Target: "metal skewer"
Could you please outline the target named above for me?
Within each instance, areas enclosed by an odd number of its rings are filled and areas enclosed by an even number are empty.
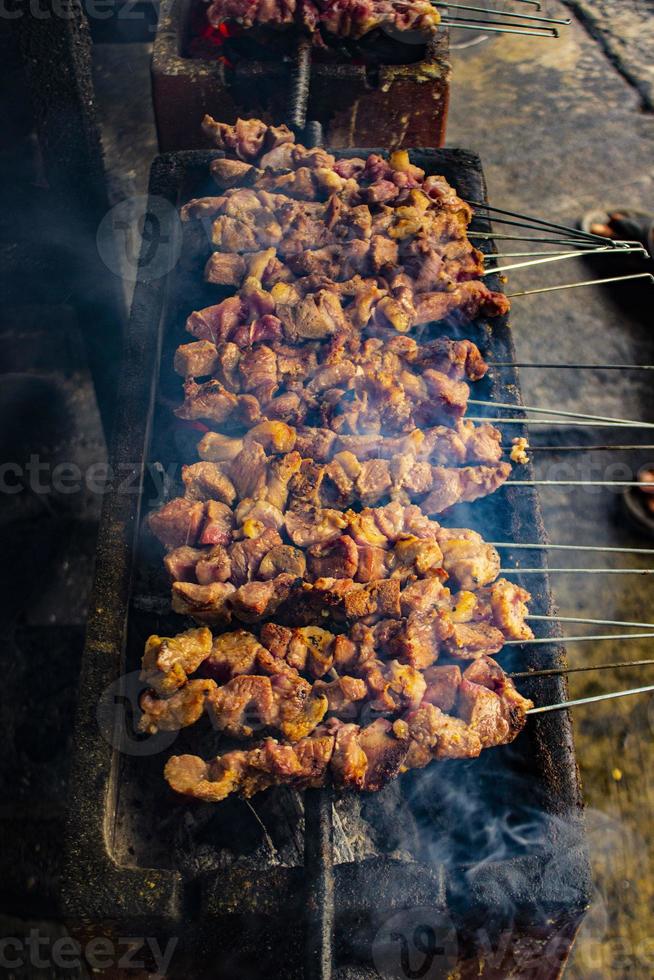
[[[566,250],[550,252],[539,250],[537,251],[515,252],[493,252],[483,253],[485,259],[515,258],[522,257],[553,256],[565,254]],[[588,247],[584,242],[583,247],[575,246],[577,250],[574,254],[579,257],[587,254],[591,254],[594,250],[593,247]]]
[[[618,249],[622,246],[622,240],[616,239],[607,239],[606,237],[589,232],[585,232],[575,227],[549,221],[535,216],[500,208],[485,203],[467,199],[466,201],[472,208],[483,209],[496,215],[504,215],[510,218],[526,219],[531,224],[542,226],[542,230],[551,229],[564,232],[577,238],[595,243],[600,242],[605,245]],[[493,223],[514,224],[513,221],[504,220],[503,218],[493,217]]]
[[[625,667],[629,668],[654,665],[654,659],[627,661],[594,665],[588,665],[577,667],[567,667],[553,668],[531,671],[512,672],[506,675],[512,679],[528,679],[532,677],[539,677],[556,676],[571,673],[578,673],[599,670],[619,669]]]
[[[582,419],[606,423],[616,423],[632,427],[654,428],[654,423],[611,417],[602,416],[568,410],[546,408],[535,406],[528,406],[519,404],[475,399],[468,399],[468,404],[514,410],[546,415],[561,416],[574,419]],[[528,418],[522,421],[530,421]]]
[[[614,692],[562,702],[554,704],[537,707],[530,709],[525,713],[529,715],[567,709],[571,707],[583,705],[623,697],[640,694],[647,693],[654,691],[654,685],[650,685],[644,687],[636,688],[618,692]]]
[[[584,286],[603,285],[610,283],[639,279],[648,279],[654,284],[654,275],[650,273],[635,274],[601,279],[589,280],[573,283],[564,284],[521,291],[516,293],[507,294],[507,298],[511,299],[523,296],[560,290],[576,288]]]
[[[581,254],[586,255],[608,255],[617,256],[629,253],[640,253],[647,255],[645,248],[629,248],[620,251],[605,247],[599,247],[582,253],[578,252],[570,252],[553,255],[549,255],[543,258],[535,259],[528,261],[487,269],[483,272],[483,276],[502,273],[515,270],[545,264],[566,260],[572,258],[579,258]]]
[[[529,621],[540,621],[560,623],[565,622],[570,623],[592,625],[627,627],[631,627],[643,629],[654,629],[654,623],[650,623],[601,619],[574,617],[567,617],[555,615],[529,614],[524,618]]]
[[[614,452],[623,451],[654,451],[654,445],[643,444],[623,445],[618,444],[608,445],[566,445],[556,446],[534,445],[529,445],[526,450],[528,453],[539,452],[548,452],[552,453],[565,452],[571,452],[608,451]],[[514,447],[510,445],[502,447],[505,452],[510,453]]]
[[[469,11],[475,13],[480,13],[494,16],[497,15],[505,17],[538,22],[569,26],[571,22],[571,18],[554,18],[529,14],[521,12],[513,12],[458,3],[452,3],[447,0],[432,0],[435,7],[443,7],[447,9]]]
[[[567,419],[513,418],[497,418],[490,416],[471,416],[465,415],[466,420],[475,422],[490,423],[497,425],[505,424],[510,425],[520,425],[524,427],[541,425],[542,426],[568,426],[576,428],[590,427],[595,428],[607,428],[614,427],[629,428],[634,427],[638,428],[643,427],[643,423],[638,423],[634,426],[626,425],[621,422],[598,422],[581,419],[574,417]]]
[[[652,482],[642,481],[604,481],[582,480],[542,480],[511,480],[506,482],[503,486],[584,486],[611,487],[645,487],[651,490],[653,486]]]
[[[516,549],[527,550],[544,550],[548,551],[552,550],[567,551],[583,551],[605,553],[617,553],[650,555],[654,554],[654,548],[634,548],[560,544],[530,543],[492,542],[487,542],[496,548],[504,548],[512,550]]]
[[[483,232],[470,228],[468,234],[468,239],[482,239],[529,242],[545,244],[552,244],[573,246],[581,248],[593,248],[595,243],[577,239],[529,237],[490,232]],[[543,231],[546,229],[538,229]]]
[[[631,370],[654,371],[654,365],[620,364],[605,364],[561,363],[545,362],[541,363],[527,362],[515,362],[487,361],[488,367],[510,367],[524,369],[554,369],[558,370],[565,369],[612,370]]]
[[[518,640],[506,641],[504,646],[527,646],[557,644],[565,644],[576,642],[586,642],[633,639],[654,638],[654,632],[647,632],[643,633],[623,634],[603,634],[570,636],[539,638],[533,638],[526,640]]]
[[[440,25],[463,30],[470,30],[479,31],[481,27],[489,33],[509,34],[527,36],[546,38],[558,38],[559,34],[556,28],[547,29],[545,28],[520,29],[508,24],[505,26],[499,21],[493,21],[475,20],[471,18],[460,18],[457,20],[449,20],[441,17]]]
[[[631,568],[607,568],[549,567],[542,568],[524,567],[509,567],[500,569],[499,574],[503,575],[520,574],[537,574],[546,575],[555,573],[574,574],[601,574],[638,575],[645,576],[654,574],[654,568],[641,569]]]

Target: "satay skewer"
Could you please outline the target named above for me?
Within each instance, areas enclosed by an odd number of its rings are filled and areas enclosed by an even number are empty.
[[[654,284],[654,275],[650,273],[640,273],[635,274],[577,282],[526,290],[515,293],[506,294],[508,298],[512,299],[524,296],[555,291],[595,285],[605,285],[610,283],[623,282],[639,279],[648,279]]]
[[[529,614],[524,618],[529,621],[538,621],[560,623],[570,623],[590,625],[629,627],[644,629],[654,629],[654,623],[639,622],[631,621],[622,621],[606,619],[600,619],[539,614]]]
[[[624,240],[608,239],[603,236],[581,230],[577,228],[560,223],[552,222],[546,219],[542,219],[536,216],[501,208],[482,202],[466,199],[466,203],[476,209],[485,210],[493,213],[493,222],[503,224],[515,224],[514,220],[507,220],[515,218],[527,220],[526,227],[539,226],[540,230],[550,229],[564,232],[569,235],[579,239],[611,246],[618,250],[624,246]],[[495,217],[495,215],[502,215],[507,217]]]
[[[500,425],[520,425],[524,427],[535,426],[567,426],[575,428],[589,427],[594,428],[605,428],[618,427],[623,428],[648,427],[642,423],[636,423],[632,424],[612,421],[590,421],[574,417],[563,419],[519,418],[497,418],[486,416],[470,416],[466,415],[465,419],[472,422],[491,423],[495,426]]]
[[[571,258],[578,258],[582,255],[609,255],[614,256],[637,253],[645,256],[649,255],[643,247],[630,247],[619,252],[608,247],[603,246],[591,250],[562,253],[528,261],[521,262],[495,268],[487,268],[481,276],[496,274],[567,260]],[[488,258],[495,257],[492,253]]]
[[[546,452],[554,454],[560,452],[575,452],[575,453],[595,451],[609,451],[613,452],[624,451],[654,451],[654,445],[646,444],[632,444],[594,445],[590,444],[586,445],[554,445],[550,446],[544,445],[533,445],[529,444],[528,450],[529,454],[536,452]],[[510,453],[514,447],[511,445],[503,445],[503,451]]]
[[[617,481],[595,480],[555,480],[538,479],[534,480],[511,480],[507,481],[501,486],[556,486],[587,487],[591,486],[600,487],[630,487],[647,488],[652,489],[652,483],[647,481]]]
[[[541,568],[527,567],[502,567],[499,571],[500,576],[507,576],[516,574],[521,575],[546,575],[559,573],[568,574],[610,574],[646,576],[654,574],[654,568],[639,569],[637,568],[618,568],[602,567],[598,568],[566,567],[545,567]]]
[[[561,667],[530,671],[524,671],[512,672],[507,674],[512,680],[565,675],[573,673],[578,673],[613,669],[628,668],[654,665],[654,659],[639,660],[616,662],[594,665],[587,665],[576,667]]]
[[[548,551],[583,551],[603,553],[616,553],[650,555],[654,554],[654,548],[640,548],[605,546],[598,546],[563,544],[531,543],[489,542],[487,543],[498,549]]]
[[[457,21],[441,18],[440,25],[458,29],[479,31],[481,29],[490,33],[510,34],[515,35],[548,38],[559,38],[559,31],[555,28],[519,28],[506,22],[496,21],[485,21],[481,19],[458,17]]]
[[[654,632],[643,632],[645,633],[621,634],[602,634],[535,638],[524,640],[510,640],[505,642],[504,646],[528,646],[558,644],[565,645],[569,643],[635,639],[654,638]]]
[[[527,710],[526,714],[530,715],[560,710],[565,710],[569,708],[623,697],[647,693],[654,691],[654,684],[642,687],[621,691],[608,693],[536,707]]]
[[[554,409],[508,402],[491,401],[468,398],[468,404],[473,405],[499,408],[527,412],[531,412],[542,415],[551,415],[577,419],[590,420],[595,422],[610,423],[617,423],[631,427],[654,428],[654,423],[643,421],[596,415],[570,410]],[[522,422],[529,422],[529,419],[523,419]],[[492,418],[486,420],[493,422]]]
[[[617,370],[654,371],[654,365],[642,364],[597,363],[593,364],[585,363],[527,362],[516,361],[512,362],[506,361],[487,361],[488,368],[503,368],[507,367],[523,369],[544,369],[567,370]]]
[[[520,12],[515,12],[458,3],[459,2],[452,3],[447,0],[433,0],[433,5],[437,7],[441,7],[447,10],[461,10],[476,13],[480,13],[494,16],[496,15],[504,17],[565,26],[569,26],[571,22],[571,18],[555,18],[542,16]],[[488,23],[495,24],[495,20]]]

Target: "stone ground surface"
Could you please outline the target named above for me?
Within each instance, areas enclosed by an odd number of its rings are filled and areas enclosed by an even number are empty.
[[[586,9],[595,26],[577,21],[556,41],[501,37],[455,52],[448,144],[470,147],[480,153],[488,179],[490,200],[495,206],[535,214],[570,225],[587,209],[609,203],[654,208],[654,116],[643,109],[643,94],[649,88],[654,57],[654,3],[601,0],[567,5]],[[652,860],[654,856],[652,761],[654,704],[645,697],[575,710],[577,754],[584,784],[596,888],[595,901],[572,955],[568,975],[575,978],[650,977],[654,971]],[[519,361],[653,363],[652,291],[619,284],[515,298],[512,319]],[[529,370],[522,370],[524,403],[638,419],[654,419],[654,398],[647,373]],[[545,521],[551,542],[651,548],[653,544],[628,528],[616,492],[554,487],[540,489]],[[561,615],[654,622],[654,597],[649,578],[623,575],[560,575],[552,578]],[[633,479],[636,465],[654,460],[654,448],[636,452],[538,453],[536,474],[547,479]],[[598,258],[595,263],[575,261],[512,274],[508,292],[632,271]],[[572,676],[572,698],[654,682],[652,667]],[[576,665],[652,657],[651,640],[570,646],[569,661]],[[551,566],[648,567],[652,558],[560,552],[550,554]],[[616,439],[616,430],[579,429],[567,443],[650,443],[631,430],[625,439]],[[557,433],[534,429],[533,443],[551,444]],[[566,15],[563,3],[549,2],[543,7],[554,16]],[[607,52],[618,52],[630,71],[618,70]],[[569,625],[568,634],[587,632],[593,628]],[[623,473],[611,467],[616,461],[627,465]],[[605,31],[601,45],[594,33]]]

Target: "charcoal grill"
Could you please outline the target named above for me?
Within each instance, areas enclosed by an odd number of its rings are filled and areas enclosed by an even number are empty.
[[[197,240],[193,223],[180,227],[172,207],[160,233],[183,236],[181,259],[167,278],[137,283],[117,403],[113,466],[124,487],[106,496],[100,531],[95,581],[82,674],[71,797],[65,906],[74,931],[180,938],[170,976],[328,978],[408,977],[392,971],[394,950],[382,941],[389,926],[398,950],[418,934],[426,914],[447,921],[457,938],[451,955],[460,977],[521,977],[539,959],[538,976],[559,977],[591,891],[584,841],[581,798],[568,715],[562,711],[532,719],[516,742],[472,760],[442,762],[400,778],[379,793],[336,800],[332,847],[329,798],[319,790],[306,795],[310,839],[303,840],[303,796],[286,788],[268,791],[249,803],[231,799],[213,808],[173,798],[161,775],[167,754],[190,751],[209,756],[215,732],[201,746],[197,726],[176,736],[174,747],[150,756],[117,752],[98,728],[98,703],[117,700],[116,725],[124,724],[117,679],[137,671],[147,634],[178,632],[184,622],[168,612],[169,585],[164,576],[160,552],[142,520],[149,507],[160,501],[151,475],[189,460],[199,434],[178,429],[170,405],[179,400],[179,381],[171,367],[187,313],[221,299],[221,293],[201,280],[208,243]],[[545,540],[536,496],[517,487],[458,509],[447,522],[478,528],[488,540]],[[175,206],[209,191],[208,166],[216,151],[187,151],[157,157],[151,171],[150,194]],[[410,157],[429,174],[443,174],[462,197],[485,202],[486,190],[479,158],[464,150],[418,150]],[[447,326],[446,334],[470,337],[496,363],[516,361],[507,318]],[[561,666],[566,662],[555,625],[548,624],[552,645],[506,649],[501,662],[507,670]],[[484,397],[499,401],[519,400],[519,379],[514,368],[500,368],[479,383]],[[565,699],[565,680],[560,677],[538,678],[522,689],[540,705]],[[532,612],[553,612],[545,574],[525,581],[533,595]],[[490,231],[487,221],[475,218],[475,230]],[[351,149],[348,155],[383,151]],[[446,976],[434,970],[416,975]]]
[[[449,98],[449,32],[444,27],[426,44],[406,44],[383,35],[370,42],[371,49],[394,51],[398,63],[390,63],[390,56],[367,65],[351,59],[312,64],[309,117],[322,123],[327,142],[334,147],[380,142],[388,146],[414,146],[437,147],[443,145]],[[204,146],[199,125],[205,112],[231,124],[240,116],[253,116],[276,121],[285,119],[293,66],[293,52],[283,59],[279,39],[271,40],[267,60],[253,53],[229,67],[221,57],[222,48],[216,48],[213,57],[191,57],[189,52],[190,22],[198,6],[197,0],[162,0],[152,59],[152,88],[160,150],[171,151]]]

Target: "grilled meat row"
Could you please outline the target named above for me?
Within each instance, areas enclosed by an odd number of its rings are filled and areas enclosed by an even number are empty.
[[[330,776],[337,787],[376,792],[392,779],[410,769],[423,767],[436,759],[477,757],[482,750],[511,742],[521,730],[532,702],[522,697],[500,667],[488,657],[480,657],[462,672],[457,664],[426,669],[419,690],[392,664],[383,676],[386,692],[397,709],[398,702],[409,705],[397,718],[383,717],[361,724],[338,717],[341,707],[338,701],[330,718],[297,740],[282,743],[270,737],[250,748],[234,750],[207,762],[194,755],[173,756],[166,765],[165,777],[174,791],[206,801],[217,802],[236,792],[247,797],[271,786],[285,784],[300,788],[321,786]],[[296,715],[304,721],[312,712],[321,713],[329,696],[322,693]],[[283,711],[275,702],[274,694],[263,710],[292,729],[292,724],[280,719]],[[225,714],[231,721],[239,709],[233,700]],[[309,726],[300,722],[298,732]],[[354,695],[362,693],[355,687],[351,688]]]
[[[424,41],[439,28],[440,14],[427,0],[271,0],[212,0],[207,12],[208,22],[217,28],[226,23],[237,23],[245,28],[294,29],[311,35],[314,46],[323,47],[327,44],[323,34],[328,37],[357,40],[374,30],[381,29],[422,35]]]

